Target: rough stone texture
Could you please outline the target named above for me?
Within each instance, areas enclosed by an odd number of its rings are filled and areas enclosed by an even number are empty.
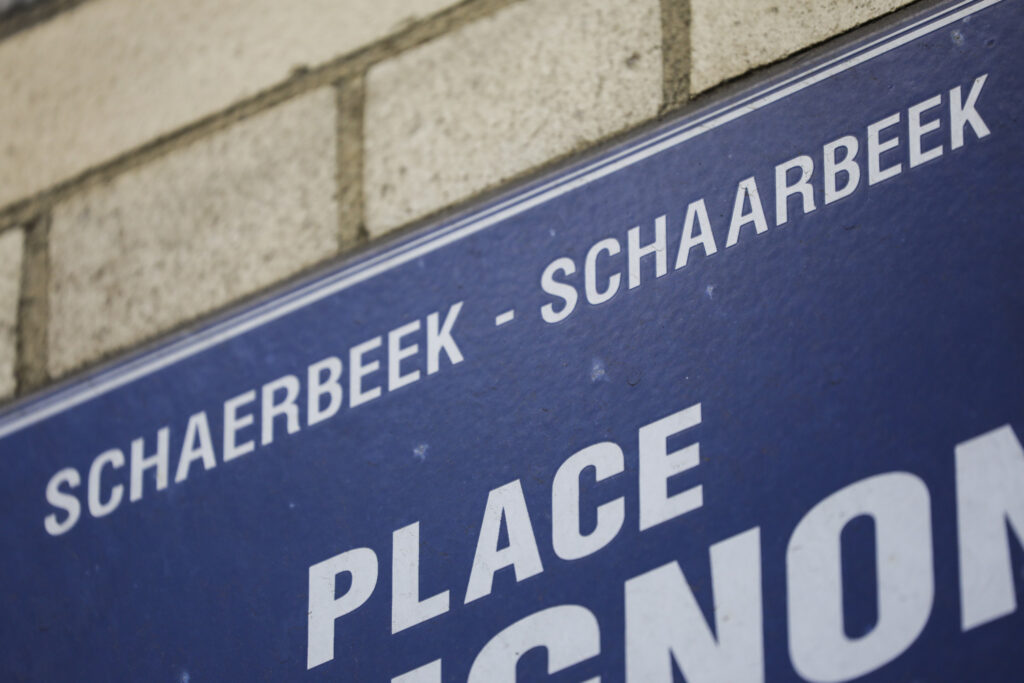
[[[658,0],[525,0],[373,67],[367,75],[365,133],[366,227],[375,236],[450,204],[583,145],[657,115],[662,95],[660,8]]]
[[[339,238],[334,166],[336,141],[335,90],[327,86],[273,108],[211,136],[69,198],[55,207],[50,229],[49,366],[54,378],[108,352],[131,345],[286,277],[336,253]]]
[[[0,73],[3,79],[3,95],[0,99],[0,206],[29,195],[261,91],[287,78],[297,67],[314,66],[367,45],[415,20],[454,4],[456,0],[178,0],[156,3],[133,0],[92,0],[0,42]]]
[[[691,31],[692,58],[691,91],[697,93],[758,66],[767,64],[905,5],[913,0],[691,0]]]
[[[16,389],[15,371],[17,350],[17,329],[18,307],[22,269],[24,233],[21,229],[13,229],[0,234],[0,398],[8,398],[13,395]]]

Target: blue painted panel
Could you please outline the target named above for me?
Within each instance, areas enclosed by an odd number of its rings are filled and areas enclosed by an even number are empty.
[[[793,642],[792,630],[811,624],[822,651],[853,652],[849,671],[832,680],[1020,681],[1024,619],[1011,595],[1024,589],[1024,562],[1018,537],[999,521],[997,534],[980,542],[995,558],[981,586],[1010,577],[1009,609],[973,626],[965,615],[984,612],[983,599],[963,586],[958,521],[974,532],[992,500],[997,520],[1013,514],[1015,465],[1024,459],[1003,439],[1006,467],[992,481],[992,496],[958,502],[954,448],[988,434],[984,452],[993,452],[992,430],[1024,436],[1024,6],[1019,1],[937,5],[927,13],[408,238],[152,352],[10,409],[0,421],[0,670],[10,680],[388,680],[440,659],[444,680],[464,681],[487,643],[520,620],[559,605],[581,605],[600,627],[597,652],[549,677],[553,681],[627,679],[626,643],[643,633],[643,623],[688,624],[720,634],[720,647],[732,644],[714,600],[724,601],[728,582],[762,574],[735,619],[764,613],[756,638],[726,659],[745,662],[772,681],[823,678]],[[614,537],[598,551],[563,560],[552,546],[552,480],[571,454],[603,441],[621,446],[624,471],[597,481],[591,469],[580,477],[581,533],[598,525],[597,506],[618,499],[625,519]],[[372,548],[380,568],[370,597],[333,627],[334,657],[308,669],[310,567],[356,548]],[[700,404],[700,423],[658,443],[670,453],[699,441],[699,461],[660,485],[668,497],[701,486],[694,509],[642,530],[641,505],[652,505],[658,486],[641,487],[639,430],[646,425]],[[518,581],[512,567],[496,570],[490,593],[465,602],[489,493],[519,481],[534,540],[503,523],[498,544],[514,543],[526,575],[534,545],[542,571]],[[808,544],[837,560],[842,590],[786,583],[800,572],[798,524],[825,522],[819,504],[878,482],[901,481],[905,493],[848,512],[849,521]],[[419,589],[421,599],[449,590],[449,610],[392,635],[392,532],[419,521]],[[710,627],[673,608],[631,622],[627,629],[627,584],[657,568],[679,566],[686,582],[658,586],[693,595]],[[338,357],[344,405],[332,417],[310,425],[308,366]],[[826,202],[824,145],[852,135],[860,183],[849,196]],[[813,165],[807,204],[797,190],[778,225],[776,166],[806,154]],[[298,387],[296,431],[285,415],[274,420],[273,442],[261,444],[265,392],[272,404],[289,395],[263,386],[292,374]],[[419,346],[401,365],[419,381],[387,391],[388,332],[418,320],[396,346]],[[155,468],[142,474],[130,501],[133,440],[141,456],[157,452],[160,429],[168,428],[167,487],[159,487]],[[570,314],[546,323],[541,309],[565,302],[544,289],[541,275],[561,257],[573,266],[554,273],[579,299]],[[725,560],[712,572],[708,548],[759,529],[753,563]],[[657,254],[639,258],[638,286],[629,288],[629,230],[640,229],[633,251],[653,241],[664,216],[664,273],[658,277]],[[381,336],[380,346],[366,349],[364,390],[382,386],[380,397],[352,406],[352,348]],[[675,679],[701,679],[700,665],[716,665],[712,640],[702,655],[685,644],[676,650]],[[710,237],[688,252],[687,265],[676,268],[689,206],[699,235],[698,199],[706,208]],[[619,290],[602,304],[588,303],[587,254],[601,239],[617,240],[593,259],[594,285],[600,292],[619,274]],[[842,624],[831,633],[788,603],[838,604]],[[520,680],[548,680],[544,648],[530,649],[511,670]],[[224,403],[240,395],[236,441],[254,450],[227,460]],[[452,332],[432,374],[426,352],[431,313]],[[731,221],[755,210],[739,188],[753,177],[764,215],[730,230]],[[917,115],[924,130],[918,155],[912,156],[910,119]],[[877,177],[899,164],[899,172],[872,184],[869,159],[880,148]],[[923,508],[906,482],[920,482],[929,496]],[[203,463],[204,412],[212,462]],[[185,440],[196,461],[179,469]],[[898,553],[876,553],[895,533]],[[349,591],[349,576],[339,575],[336,594]],[[496,325],[497,316],[514,309],[514,319]]]

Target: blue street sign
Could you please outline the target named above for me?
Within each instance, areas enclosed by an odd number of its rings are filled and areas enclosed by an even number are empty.
[[[707,106],[461,216],[413,234],[173,342],[7,410],[0,422],[3,679],[48,681],[599,681],[1020,681],[1024,617],[1017,605],[1024,586],[1024,141],[1024,3],[984,0],[942,5],[718,103]]]

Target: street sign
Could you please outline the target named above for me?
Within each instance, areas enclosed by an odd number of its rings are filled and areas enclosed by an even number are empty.
[[[1024,619],[1017,605],[1024,583],[1024,156],[1024,4],[985,0],[946,4],[675,120],[597,156],[337,268],[180,339],[7,410],[0,423],[3,679],[48,681],[574,681],[1020,681]]]

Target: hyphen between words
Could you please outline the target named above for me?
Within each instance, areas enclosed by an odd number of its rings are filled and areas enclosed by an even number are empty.
[[[907,650],[920,636],[931,614],[935,596],[930,493],[924,481],[911,472],[895,471],[873,475],[848,485],[815,504],[796,525],[788,541],[785,560],[789,654],[796,673],[810,682],[849,681],[881,668]],[[669,562],[627,579],[622,587],[604,586],[606,593],[623,595],[626,683],[672,683],[676,666],[690,683],[761,683],[765,677],[762,569],[760,526],[710,545],[711,587],[714,605],[710,625],[678,561]],[[1009,424],[954,446],[961,627],[965,632],[1017,611],[1009,531],[1024,543],[1024,448]],[[587,606],[565,603],[538,610],[500,630],[476,653],[467,683],[516,683],[518,661],[530,650],[545,648],[551,675],[601,655],[601,624]],[[573,453],[558,468],[551,482],[551,544],[555,557],[575,562],[607,548],[624,530],[626,501],[622,496],[596,505],[596,525],[586,534],[581,529],[581,479],[600,481],[625,475],[624,452],[618,444],[606,440]],[[356,612],[378,592],[379,558],[374,548],[353,548],[308,567],[308,670],[334,660],[336,641],[361,629]],[[699,442],[668,453],[668,440],[702,423],[701,403],[639,427],[637,476],[639,534],[705,506],[703,485],[669,494],[669,480],[700,465]],[[518,583],[545,571],[521,482],[518,478],[487,493],[462,604],[488,598],[496,572],[512,570]],[[436,618],[452,610],[450,588],[423,598],[420,589],[420,523],[416,522],[393,531],[391,544],[390,614],[392,635]],[[868,632],[851,637],[845,629],[841,535],[850,522],[865,516],[874,522],[877,621]],[[442,657],[391,678],[392,683],[442,683]],[[616,634],[618,625],[603,624]]]
[[[220,462],[229,462],[274,442],[282,427],[289,435],[337,416],[344,405],[353,409],[441,370],[443,357],[453,365],[465,360],[453,333],[463,302],[457,302],[443,314],[435,312],[348,348],[346,369],[340,357],[329,356],[305,368],[305,387],[297,374],[286,375],[225,400],[220,418],[212,421],[204,410],[190,415],[173,448],[178,454],[172,483],[184,484],[199,463],[205,471],[218,465],[217,448],[221,449]],[[910,169],[940,158],[946,151],[964,147],[968,128],[978,140],[991,134],[977,107],[988,74],[975,78],[965,96],[960,85],[916,103],[903,112],[894,113],[868,125],[863,162],[859,137],[847,134],[822,146],[820,174],[815,175],[815,159],[803,154],[776,166],[774,182],[774,225],[785,225],[795,205],[806,214],[851,195],[862,183],[865,164],[868,187],[893,178],[904,172],[904,162],[897,159],[906,140],[906,161]],[[163,426],[147,447],[146,436],[132,439],[129,450],[114,446],[93,458],[85,477],[85,508],[94,519],[112,514],[126,499],[134,503],[145,497],[148,478],[156,492],[170,485],[171,426]],[[655,278],[668,274],[668,220],[664,214],[655,220],[653,241],[641,245],[641,227],[628,230],[625,268],[599,268],[599,263],[615,257],[623,250],[618,238],[605,238],[591,245],[582,262],[583,296],[590,305],[601,305],[619,293],[625,273],[628,290],[641,286],[647,262],[653,258]],[[76,467],[64,467],[51,476],[45,491],[46,502],[55,510],[43,518],[45,531],[54,537],[69,532],[83,516],[82,475]],[[556,324],[571,315],[580,301],[579,285],[572,283],[580,264],[569,256],[553,260],[542,272],[540,288],[555,299],[539,308],[543,321]],[[738,181],[724,247],[739,245],[742,235],[767,233],[768,222],[755,176]],[[688,203],[682,223],[673,269],[684,268],[692,254],[716,255],[718,246],[704,198]],[[420,355],[425,356],[425,373],[407,366]],[[341,388],[347,371],[347,393]]]

